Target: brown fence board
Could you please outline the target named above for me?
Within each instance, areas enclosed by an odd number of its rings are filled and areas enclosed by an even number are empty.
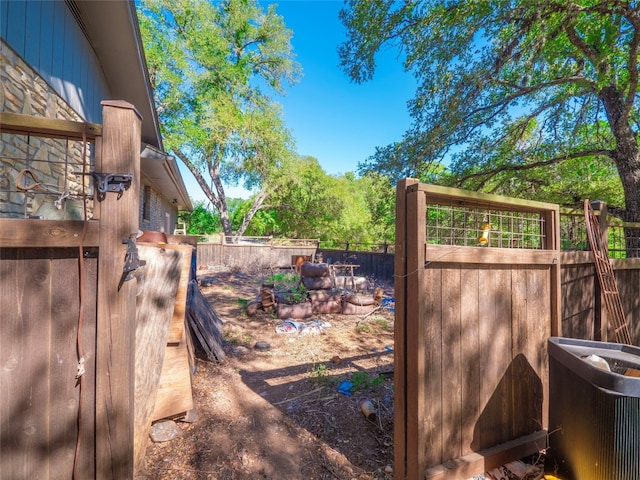
[[[427,411],[421,411],[420,416],[426,419],[423,434],[425,438],[424,453],[424,461],[428,464],[437,464],[443,456],[443,428],[442,430],[444,412],[440,402],[434,402],[429,399],[442,399],[443,391],[443,357],[446,357],[443,347],[442,338],[443,334],[442,323],[442,271],[438,269],[429,269],[424,271],[422,289],[424,293],[424,304],[428,317],[425,323],[423,341],[429,343],[425,351],[424,366],[424,372],[420,378],[425,379],[422,389],[422,406]],[[412,379],[407,381],[409,385],[415,383],[415,374],[409,377],[409,368],[406,376]],[[417,421],[412,417],[408,417],[406,422]],[[418,330],[415,326],[412,335],[417,335]],[[413,394],[407,387],[407,397]],[[416,337],[408,336],[408,340]],[[413,357],[408,353],[408,359]],[[421,435],[419,432],[414,435]]]
[[[0,389],[2,396],[0,403],[1,433],[0,463],[7,478],[49,478],[46,456],[48,452],[48,416],[50,409],[48,394],[48,382],[36,382],[37,378],[47,378],[49,350],[49,307],[50,265],[47,258],[33,256],[32,252],[23,250],[9,251],[2,249],[2,258],[1,292],[4,306],[15,305],[15,309],[11,308],[4,312],[0,324],[0,337],[4,341],[1,356],[3,366]]]
[[[51,314],[49,334],[50,338],[50,349],[48,358],[50,395],[48,403],[49,409],[49,448],[59,453],[51,457],[49,466],[52,472],[64,478],[72,478],[72,469],[77,437],[77,428],[69,428],[76,425],[77,420],[78,390],[75,379],[78,359],[74,346],[77,341],[78,311],[79,307],[78,282],[78,258],[61,258],[51,262],[51,280],[50,295],[51,301],[50,310]],[[65,404],[75,406],[76,408],[59,408]]]
[[[511,327],[506,320],[510,318],[511,306],[511,296],[504,294],[511,289],[511,271],[506,268],[496,268],[489,267],[480,274],[488,280],[484,287],[482,296],[487,299],[481,303],[481,309],[479,313],[480,333],[483,354],[480,361],[482,383],[481,387],[480,402],[482,409],[477,425],[479,442],[478,449],[484,449],[501,442],[508,437],[509,420],[511,405],[505,401],[505,397],[510,389],[511,381],[508,371],[511,352]]]
[[[442,457],[448,459],[458,458],[461,454],[462,439],[461,434],[463,401],[461,380],[463,364],[461,332],[461,278],[460,269],[442,269],[442,291],[447,293],[438,300],[441,305],[442,338],[426,338],[426,349],[434,342],[440,341],[442,345],[441,365],[442,373],[442,391],[446,392],[447,400],[442,402],[442,436],[443,440]]]
[[[478,360],[480,349],[479,322],[479,299],[482,288],[482,281],[480,277],[480,271],[476,268],[461,269],[461,333],[460,337],[462,349],[462,359],[467,359],[466,363],[461,364],[461,383],[462,387],[461,394],[462,409],[461,426],[461,446],[460,455],[467,455],[473,452],[474,435],[475,431],[473,420],[479,417],[481,409],[480,400],[481,377],[480,364]]]
[[[4,366],[0,379],[0,461],[3,478],[71,478],[76,446],[78,405],[82,400],[81,445],[79,464],[88,475],[94,475],[93,416],[95,399],[91,389],[81,397],[75,378],[77,370],[76,340],[79,300],[77,292],[78,284],[78,249],[16,249],[2,248],[0,252],[0,291],[5,307],[0,324],[0,360]],[[87,379],[90,384],[94,379],[95,330],[92,326],[95,308],[96,274],[96,262],[94,258],[85,258],[85,311],[88,325],[82,331],[87,361]]]

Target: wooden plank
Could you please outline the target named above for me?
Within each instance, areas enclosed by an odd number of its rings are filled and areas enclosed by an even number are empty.
[[[549,294],[549,270],[530,267],[519,267],[512,270],[513,307],[512,332],[513,344],[510,371],[512,375],[512,393],[511,397],[513,417],[512,416],[510,438],[518,438],[542,429],[547,424],[543,420],[547,413],[543,409],[544,381],[546,377],[546,341],[549,336],[551,312]]]
[[[86,230],[83,221],[73,221],[18,219],[0,219],[0,248],[5,247],[78,247],[81,243],[86,247],[98,246],[99,226],[98,222],[92,221],[86,222]]]
[[[538,453],[546,447],[547,431],[540,431],[505,443],[494,447],[470,454],[450,462],[425,470],[424,475],[424,480],[466,480],[476,475],[482,474],[507,463]]]
[[[141,466],[144,456],[162,370],[168,337],[178,290],[184,256],[184,252],[163,248],[155,244],[138,245],[139,257],[147,263],[136,272],[142,279],[140,291],[136,298],[135,347],[135,391],[134,460],[136,470]]]
[[[493,209],[507,209],[512,211],[533,212],[537,212],[543,210],[559,211],[559,206],[555,204],[508,197],[480,192],[464,190],[448,187],[421,183],[411,188],[425,192],[429,198],[440,203],[452,205],[485,205],[489,206]]]
[[[182,341],[176,345],[171,345],[167,346],[163,362],[156,398],[155,407],[150,417],[152,421],[178,416],[194,408],[188,347],[185,332]]]
[[[118,199],[116,194],[109,192],[101,203],[99,245],[99,296],[97,325],[96,392],[96,478],[101,479],[115,479],[132,478],[134,471],[133,453],[134,393],[135,298],[137,287],[135,280],[126,282],[118,289],[123,270],[126,248],[122,240],[136,234],[138,230],[140,168],[139,158],[141,131],[141,119],[131,104],[103,102],[102,152],[96,164],[96,171],[114,173],[131,173],[133,178],[131,187]]]
[[[595,307],[595,294],[594,290],[595,282],[595,271],[592,263],[588,264],[563,264],[561,269],[562,313],[562,335],[567,337],[588,340],[597,340],[596,327],[599,331],[599,324],[596,324]]]
[[[484,286],[481,280],[479,268],[461,268],[461,324],[462,336],[461,340],[462,352],[462,359],[461,382],[462,390],[461,397],[463,401],[462,405],[461,432],[461,455],[466,455],[473,452],[474,437],[477,423],[480,413],[480,354],[479,325],[480,321],[479,310],[479,296],[484,293]]]
[[[81,411],[79,432],[80,436],[80,445],[78,469],[86,478],[96,478],[95,424],[96,412],[96,357],[97,339],[98,267],[98,254],[97,249],[85,249],[83,263],[85,271],[84,294],[84,314],[81,328],[83,353],[85,360],[85,370],[81,398]]]
[[[552,265],[549,269],[533,267],[529,272],[531,279],[528,283],[529,308],[527,312],[527,330],[530,338],[525,347],[524,351],[529,363],[533,369],[530,381],[532,387],[529,392],[528,399],[530,403],[530,415],[523,417],[527,422],[526,433],[548,428],[548,401],[549,403],[547,341],[552,332],[555,323],[554,319],[556,315],[555,286],[556,267]],[[518,416],[522,414],[516,410]]]
[[[182,342],[184,338],[186,314],[186,308],[188,288],[191,274],[192,258],[194,251],[194,247],[187,245],[177,245],[167,244],[163,248],[175,250],[182,252],[182,257],[180,275],[177,294],[176,294],[174,311],[169,329],[169,334],[167,340],[167,344],[178,344]]]
[[[559,264],[559,259],[558,252],[543,250],[531,250],[507,248],[481,247],[466,247],[428,244],[426,247],[426,262],[436,262],[482,264],[509,265],[528,265],[532,264],[545,265]]]
[[[461,269],[457,265],[450,268],[442,269],[442,278],[441,307],[442,313],[441,352],[442,390],[447,394],[442,400],[442,431],[443,445],[442,454],[444,462],[460,457],[462,450],[462,412],[463,408],[462,385],[462,370],[467,366],[462,357],[462,342],[461,305],[463,301],[463,293],[461,289]]]
[[[51,288],[51,263],[45,252],[26,249],[0,249],[0,293],[3,299],[3,311],[0,326],[0,357],[3,367],[0,371],[0,462],[3,478],[49,478],[49,419],[51,412],[49,393],[49,358],[51,318],[50,292]]]
[[[425,371],[424,376],[417,378],[409,378],[408,382],[419,382],[424,384],[423,394],[426,399],[425,406],[426,410],[420,418],[414,420],[419,421],[420,435],[424,436],[426,448],[424,464],[431,466],[440,464],[443,460],[443,448],[444,444],[443,429],[444,422],[443,413],[443,313],[443,291],[442,268],[433,266],[425,271],[422,289],[422,297],[419,301],[425,305],[424,313],[420,320],[424,325],[424,336],[420,341],[426,345]],[[415,361],[413,357],[409,357],[407,361],[408,365]]]
[[[511,359],[511,270],[501,267],[489,266],[483,273],[483,294],[480,298],[480,331],[482,379],[480,401],[482,410],[478,423],[477,442],[474,442],[477,450],[482,450],[503,442],[509,438],[509,423],[511,416],[511,381],[509,370]]]
[[[91,140],[102,134],[102,126],[98,124],[59,119],[40,117],[8,112],[0,112],[0,131],[6,133],[27,134],[49,137],[66,137],[74,139],[81,139],[85,138]]]
[[[417,479],[426,466],[427,456],[431,446],[427,444],[427,434],[424,430],[429,428],[426,424],[429,420],[426,414],[429,400],[425,396],[426,390],[425,385],[427,358],[431,345],[427,349],[425,343],[429,342],[425,335],[425,306],[423,290],[424,286],[424,246],[426,239],[426,225],[425,196],[420,192],[415,191],[407,193],[406,280],[406,351],[407,440],[407,480]]]
[[[79,273],[77,249],[57,249],[52,251],[51,272],[52,283],[51,294],[51,307],[50,342],[48,362],[50,366],[49,385],[50,410],[48,426],[49,435],[50,467],[51,471],[63,478],[72,478],[76,444],[78,437],[77,418],[78,420],[79,390],[76,386],[76,377],[79,358],[76,349],[78,330],[79,290]],[[88,442],[92,439],[82,439]]]
[[[222,347],[223,338],[222,325],[222,321],[213,307],[203,295],[194,279],[189,284],[187,308],[187,318],[191,327],[202,347],[211,361],[216,362],[221,361],[226,356]]]

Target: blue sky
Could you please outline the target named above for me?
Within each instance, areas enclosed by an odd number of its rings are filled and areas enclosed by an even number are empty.
[[[290,88],[286,96],[274,98],[282,105],[285,122],[295,139],[297,153],[316,157],[327,174],[339,174],[356,171],[358,164],[373,154],[377,146],[385,146],[400,139],[411,123],[406,103],[415,93],[415,81],[411,75],[404,72],[396,51],[389,50],[378,59],[376,72],[372,80],[363,84],[355,84],[340,70],[337,47],[346,37],[344,28],[338,17],[338,13],[343,4],[342,0],[264,0],[262,5],[277,4],[277,13],[282,16],[288,28],[293,31],[292,42],[297,61],[301,64],[304,73],[300,82]],[[198,195],[199,188],[187,170],[180,168],[193,199],[204,199],[204,194]],[[226,186],[227,197],[247,196],[242,190]]]

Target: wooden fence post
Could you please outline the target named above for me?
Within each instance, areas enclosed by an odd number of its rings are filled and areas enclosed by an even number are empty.
[[[138,231],[141,127],[141,117],[131,104],[117,101],[103,101],[103,132],[100,152],[96,152],[96,171],[102,173],[132,174],[131,186],[118,198],[118,193],[107,193],[100,206],[99,259],[97,321],[96,378],[96,479],[132,479],[134,473],[133,450],[135,338],[136,280],[126,281],[117,289],[123,272],[126,248],[122,241]]]
[[[407,242],[407,187],[418,183],[417,179],[403,179],[398,182],[396,192],[396,229],[394,267],[395,322],[394,366],[395,364],[394,382],[394,480],[405,480],[407,473],[407,428],[406,363],[406,310],[407,266],[406,262]]]

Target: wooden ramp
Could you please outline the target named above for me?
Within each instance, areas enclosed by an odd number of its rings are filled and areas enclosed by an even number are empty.
[[[614,329],[615,342],[627,344],[632,344],[629,332],[623,307],[620,298],[616,278],[611,265],[608,255],[608,247],[603,238],[598,219],[595,214],[588,199],[585,199],[584,203],[585,221],[589,244],[592,251],[602,295],[609,318]]]

